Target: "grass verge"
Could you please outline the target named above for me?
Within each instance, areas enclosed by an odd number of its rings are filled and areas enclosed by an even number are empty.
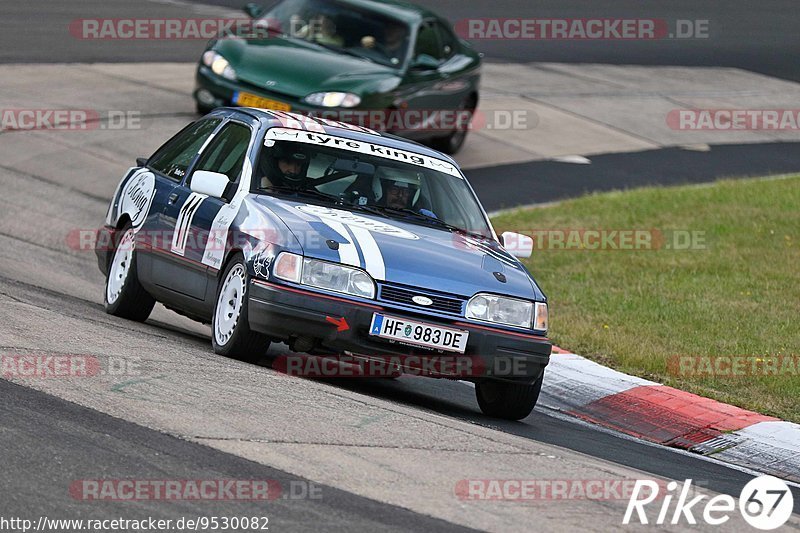
[[[498,233],[509,230],[534,236],[534,255],[526,264],[550,300],[551,339],[558,345],[619,370],[759,412],[800,423],[800,175],[786,178],[721,181],[705,186],[642,189],[592,195],[554,205],[501,214],[493,220]],[[605,241],[599,236],[591,230],[605,230]],[[727,362],[740,365],[726,370]],[[747,357],[733,361],[723,357]]]

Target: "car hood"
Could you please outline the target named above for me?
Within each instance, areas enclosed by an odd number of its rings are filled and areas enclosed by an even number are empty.
[[[357,266],[365,269],[377,280],[469,297],[478,292],[490,292],[528,299],[544,300],[544,297],[522,264],[492,240],[481,240],[433,227],[373,215],[260,195],[255,201],[280,217],[299,242],[305,256]],[[329,241],[337,243],[332,248]]]
[[[395,69],[300,42],[279,38],[256,40],[246,40],[240,39],[219,41],[216,48],[231,64],[240,80],[259,87],[300,99],[314,92],[323,91],[363,92],[373,85],[389,83],[399,83],[398,73]]]

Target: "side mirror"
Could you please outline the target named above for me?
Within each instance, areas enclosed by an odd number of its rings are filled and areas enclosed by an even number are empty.
[[[264,13],[265,9],[263,6],[251,2],[247,4],[243,7],[243,11],[250,17],[254,19],[258,18]]]
[[[410,66],[411,70],[422,71],[430,71],[437,70],[439,66],[439,62],[433,57],[429,55],[425,54],[421,54],[414,58]]]
[[[138,167],[146,167],[148,162],[149,158],[143,157],[140,157],[136,158],[136,163]]]
[[[504,247],[510,254],[518,258],[527,258],[531,257],[533,250],[533,239],[528,236],[512,232],[504,232],[501,236],[501,240]]]
[[[218,198],[222,198],[225,191],[230,182],[227,176],[223,174],[214,172],[200,170],[193,173],[190,186],[190,189],[195,192]]]

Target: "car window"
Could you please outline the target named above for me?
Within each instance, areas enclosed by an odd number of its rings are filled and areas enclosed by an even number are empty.
[[[273,144],[262,152],[256,169],[255,190],[264,194],[277,195],[288,194],[306,201],[321,202],[341,209],[360,208],[390,217],[399,217],[415,223],[437,226],[426,218],[433,218],[462,229],[489,237],[491,233],[477,199],[464,178],[418,164],[379,155],[361,152],[357,153],[332,146],[309,145],[305,143],[269,140]],[[282,171],[280,162],[293,158],[299,160],[295,169],[287,165]]]
[[[423,55],[427,55],[439,61],[443,60],[445,57],[440,44],[436,29],[433,23],[429,22],[425,22],[420,28],[417,37],[415,48],[415,53],[414,57],[417,58]]]
[[[315,180],[323,177],[330,172],[329,169],[336,160],[338,158],[334,155],[319,153],[311,160],[307,175],[311,179]],[[340,179],[320,185],[317,189],[322,192],[336,196],[344,193],[355,181],[357,176],[354,173],[349,175],[343,175]]]
[[[403,21],[389,17],[374,9],[367,2],[362,5],[351,2],[342,2],[335,0],[284,0],[261,16],[260,23],[270,28],[273,34],[281,37],[315,44],[334,51],[363,58],[380,64],[398,68],[403,65],[409,53],[410,27]]]
[[[148,161],[148,167],[176,181],[182,180],[191,162],[204,143],[220,123],[222,119],[203,119],[188,126],[162,146]]]
[[[231,182],[239,181],[251,136],[251,129],[243,124],[230,122],[219,132],[205,150],[193,171],[204,170],[225,174]]]
[[[436,21],[435,26],[436,32],[438,36],[440,45],[440,52],[443,59],[449,59],[455,54],[458,49],[458,43],[456,38],[450,29],[441,23]]]

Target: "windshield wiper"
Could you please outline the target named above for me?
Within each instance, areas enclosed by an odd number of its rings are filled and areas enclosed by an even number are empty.
[[[319,46],[328,50],[347,55],[371,62],[375,62],[374,60],[366,56],[357,53],[346,48],[342,48],[331,45],[326,44],[316,41],[308,41],[315,45]]]
[[[413,216],[423,221],[436,224],[451,231],[466,234],[483,239],[487,237],[478,233],[469,231],[458,226],[450,224],[436,217],[408,208],[394,208],[387,206],[371,206],[367,208],[374,213],[381,214],[394,213]]]
[[[268,190],[286,193],[310,196],[331,201],[336,204],[340,204],[342,202],[340,198],[329,194],[323,193],[315,189],[299,189],[283,186],[266,186],[260,188],[263,190]]]

